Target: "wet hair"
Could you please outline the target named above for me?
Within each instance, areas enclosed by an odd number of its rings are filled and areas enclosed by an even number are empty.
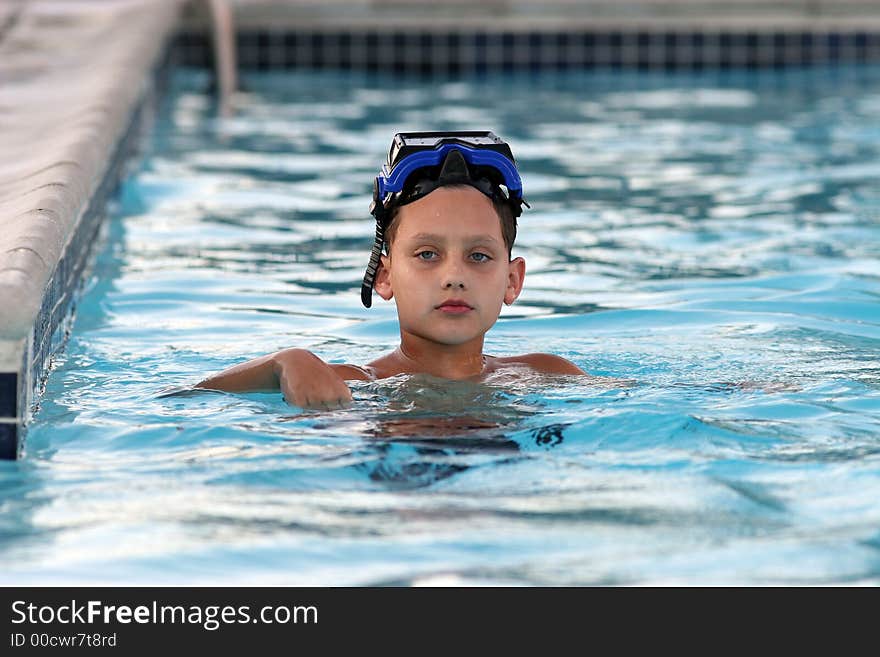
[[[500,198],[491,198],[491,202],[501,222],[502,237],[508,252],[508,258],[512,258],[512,249],[517,233],[517,221],[512,211],[508,201]],[[397,205],[392,208],[384,234],[386,255],[390,252],[390,246],[395,236],[399,223],[399,213],[402,206]],[[472,188],[466,184],[449,184],[443,188],[456,189]]]

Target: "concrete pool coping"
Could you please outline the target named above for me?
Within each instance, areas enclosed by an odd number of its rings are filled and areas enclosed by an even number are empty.
[[[880,12],[876,0],[688,0],[483,0],[477,3],[472,0],[283,0],[239,0],[234,2],[237,26],[242,29],[271,29],[275,30],[344,28],[350,30],[414,28],[427,31],[471,28],[512,31],[574,29],[624,29],[657,30],[670,28],[716,30],[721,29],[766,31],[776,29],[854,30],[877,29],[880,25]],[[182,27],[204,27],[204,14],[194,11],[184,17]]]
[[[207,0],[121,0],[115,1],[9,0],[0,5],[0,164],[0,458],[18,457],[35,393],[58,344],[109,196],[119,178],[136,128],[174,35],[181,29],[208,30]],[[775,30],[826,32],[880,32],[880,13],[874,0],[780,0],[771,6],[757,0],[492,0],[477,4],[468,0],[293,0],[282,2],[241,0],[232,3],[239,29],[282,32],[334,30],[367,31],[507,30],[513,32],[565,30],[649,31],[659,34],[673,30],[771,32]]]

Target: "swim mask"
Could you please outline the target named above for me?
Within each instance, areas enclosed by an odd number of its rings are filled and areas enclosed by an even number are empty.
[[[376,234],[369,263],[362,283],[361,298],[365,307],[371,307],[373,283],[383,250],[385,231],[395,208],[418,200],[441,186],[462,184],[474,187],[494,201],[501,201],[509,205],[514,218],[521,216],[523,204],[529,207],[522,195],[522,183],[509,145],[489,131],[462,131],[458,132],[421,132],[399,133],[394,136],[386,163],[375,180],[370,212],[376,218]]]

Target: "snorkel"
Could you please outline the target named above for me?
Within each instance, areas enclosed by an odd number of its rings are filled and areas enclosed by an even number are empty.
[[[374,181],[373,198],[369,211],[376,218],[376,233],[370,259],[361,287],[361,299],[365,307],[371,307],[373,285],[385,242],[385,234],[395,209],[419,199],[440,187],[450,185],[470,185],[494,201],[508,204],[515,220],[521,214],[523,205],[529,207],[522,195],[522,183],[509,145],[489,131],[464,131],[459,132],[417,132],[396,134],[392,142],[387,161]]]

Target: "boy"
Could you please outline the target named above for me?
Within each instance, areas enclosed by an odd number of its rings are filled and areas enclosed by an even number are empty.
[[[387,163],[376,179],[371,212],[376,219],[376,238],[362,288],[362,302],[370,308],[373,288],[385,301],[395,298],[402,338],[398,349],[364,366],[325,363],[306,349],[287,349],[232,367],[201,382],[196,387],[228,391],[248,391],[280,388],[287,402],[299,407],[328,408],[347,403],[353,398],[345,380],[376,380],[396,375],[422,373],[449,379],[478,379],[498,370],[520,368],[550,374],[586,374],[567,359],[542,352],[502,358],[482,354],[484,336],[498,318],[502,304],[512,305],[522,290],[525,268],[523,257],[510,258],[516,231],[516,220],[523,208],[522,186],[509,146],[491,132],[401,133],[395,136]]]

